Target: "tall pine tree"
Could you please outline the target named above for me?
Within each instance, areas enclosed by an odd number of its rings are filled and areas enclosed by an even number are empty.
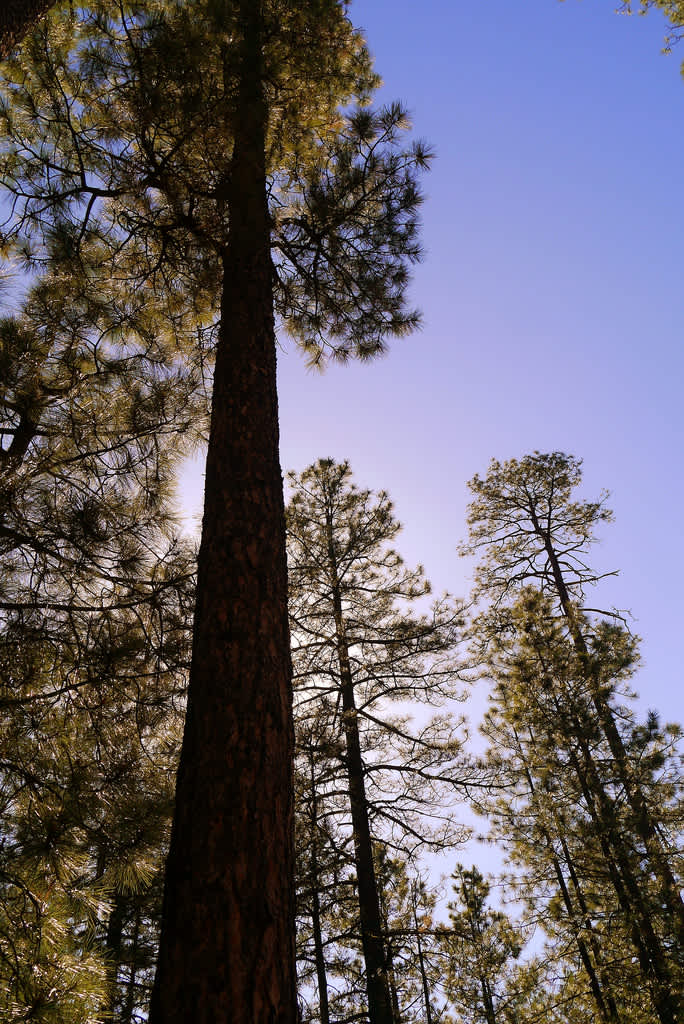
[[[417,323],[404,301],[408,263],[417,258],[415,171],[427,162],[424,149],[398,145],[406,119],[398,105],[377,113],[352,106],[376,85],[362,39],[350,26],[343,3],[323,0],[167,4],[153,1],[111,9],[104,3],[56,11],[23,47],[21,61],[7,64],[3,173],[15,200],[12,238],[34,267],[70,255],[70,278],[102,290],[142,291],[158,311],[157,336],[173,345],[179,320],[195,317],[197,339],[216,341],[214,387],[189,698],[166,887],[158,977],[150,1020],[295,1020],[293,949],[291,727],[283,514],[275,384],[274,307],[316,362],[326,354],[369,356]],[[183,341],[181,358],[203,365],[206,346],[192,354]]]
[[[537,835],[537,851],[545,851],[547,869],[555,878],[600,1015],[615,1018],[614,997],[604,979],[608,945],[599,948],[594,912],[610,920],[615,908],[659,1020],[673,1023],[677,1018],[681,978],[681,897],[676,878],[679,786],[668,740],[653,717],[645,727],[638,726],[620,694],[636,663],[635,643],[619,622],[585,605],[585,588],[601,579],[586,560],[595,525],[609,518],[604,498],[594,503],[573,498],[581,477],[579,461],[561,453],[537,454],[502,464],[493,461],[487,476],[470,482],[476,497],[470,508],[471,542],[465,550],[485,552],[477,573],[479,593],[493,602],[479,622],[488,668],[498,681],[495,705],[508,737],[505,747],[516,751],[515,763]],[[581,849],[594,851],[593,867],[583,860]],[[603,896],[587,881],[602,878]],[[496,732],[494,751],[501,747],[502,734]],[[591,901],[598,901],[599,911],[590,910]],[[545,818],[534,815],[546,806]]]
[[[297,705],[305,715],[307,707],[329,707],[332,735],[338,737],[353,838],[369,1018],[373,1024],[386,1024],[394,1019],[388,951],[382,917],[382,899],[373,852],[373,840],[397,843],[411,852],[425,845],[440,848],[457,840],[459,831],[446,809],[455,791],[472,780],[458,765],[459,742],[448,718],[436,718],[414,730],[408,717],[393,716],[391,706],[420,701],[433,706],[456,694],[455,648],[461,623],[461,609],[445,599],[435,604],[430,614],[416,615],[409,606],[430,591],[421,569],[409,570],[389,545],[399,530],[388,495],[359,490],[352,482],[348,464],[321,460],[298,476],[291,476],[293,494],[287,510],[291,616]]]

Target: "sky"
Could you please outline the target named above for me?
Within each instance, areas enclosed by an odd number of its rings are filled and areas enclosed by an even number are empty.
[[[291,340],[281,336],[279,359],[282,466],[300,471],[320,457],[349,460],[359,486],[388,490],[404,528],[396,546],[408,563],[422,562],[436,592],[469,593],[471,566],[456,553],[464,534],[469,478],[484,473],[491,458],[520,457],[528,452],[562,450],[584,459],[584,497],[609,489],[616,522],[603,527],[591,562],[604,570],[620,569],[600,593],[603,604],[631,610],[633,630],[643,637],[643,666],[635,681],[645,707],[657,708],[665,720],[684,721],[684,697],[680,683],[680,637],[683,627],[682,476],[682,244],[684,221],[684,86],[679,67],[684,51],[662,55],[665,22],[657,15],[628,17],[615,14],[616,0],[451,0],[355,0],[351,20],[364,30],[384,83],[380,101],[403,100],[412,114],[416,134],[431,143],[437,155],[424,181],[423,236],[426,257],[414,276],[410,300],[424,311],[422,331],[392,344],[388,355],[371,364],[332,366],[323,374],[308,370]],[[184,473],[181,496],[188,517],[201,506],[202,468],[198,461]]]

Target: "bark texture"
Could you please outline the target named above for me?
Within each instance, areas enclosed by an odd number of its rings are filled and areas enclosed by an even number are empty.
[[[261,83],[261,4],[256,0],[244,0],[240,7],[244,38],[227,205],[231,236],[225,250],[221,324],[216,363],[188,706],[177,788],[176,809],[166,876],[159,961],[149,1017],[151,1024],[293,1024],[297,1019],[294,955],[291,682],[288,628],[283,493],[279,462],[275,349],[264,147],[266,112]]]
[[[6,59],[19,44],[27,33],[54,4],[57,0],[2,0],[0,7],[0,60]]]

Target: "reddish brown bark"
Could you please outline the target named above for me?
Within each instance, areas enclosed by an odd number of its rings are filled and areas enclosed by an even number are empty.
[[[0,7],[0,60],[8,57],[19,44],[27,33],[40,19],[50,7],[54,6],[56,0],[2,0]]]
[[[216,365],[187,717],[177,787],[176,809],[166,877],[159,962],[150,1011],[150,1024],[294,1024],[297,1018],[294,961],[294,912],[292,894],[292,729],[283,496],[279,463],[275,351],[264,149],[265,108],[261,90],[259,0],[244,0],[241,7],[244,42],[230,178],[227,186],[230,239],[225,251],[221,322]]]

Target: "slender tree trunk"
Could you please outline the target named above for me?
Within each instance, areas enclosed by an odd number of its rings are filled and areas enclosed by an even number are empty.
[[[584,723],[577,718],[574,711],[568,715],[568,709],[560,706],[558,694],[554,692],[555,715],[559,721],[566,717],[569,724],[568,742],[564,747],[593,824],[593,831],[601,850],[605,866],[631,936],[644,979],[648,983],[654,1008],[662,1024],[676,1024],[677,1017],[675,981],[662,943],[654,928],[649,909],[634,872],[629,850],[626,846],[613,801],[604,786],[600,771],[585,735]],[[535,651],[541,670],[546,678],[553,678],[552,668],[546,663],[543,650],[536,644]]]
[[[135,1002],[137,979],[138,958],[139,954],[138,950],[138,946],[140,934],[140,922],[141,914],[138,906],[135,913],[133,933],[131,939],[130,974],[126,987],[126,992],[122,1015],[120,1024],[132,1024]]]
[[[482,973],[478,978],[482,995],[483,1007],[487,1024],[497,1024],[493,996],[491,986],[487,977]],[[472,943],[475,949],[482,948],[482,930],[479,919],[476,920],[474,912],[469,913],[469,925]],[[467,906],[467,898],[465,901]]]
[[[579,786],[593,825],[593,833],[600,847],[607,873],[615,892],[632,939],[644,979],[649,985],[653,1004],[662,1024],[676,1024],[677,1017],[675,985],[667,956],[660,938],[655,931],[647,903],[634,871],[629,849],[625,844],[614,801],[606,791],[599,768],[585,734],[585,722],[577,718],[574,710],[560,707],[558,694],[554,693],[555,715],[558,720],[567,718],[569,726],[568,738],[572,741],[563,746]],[[536,645],[535,649],[541,670],[546,678],[552,678],[553,674],[550,666],[546,664],[543,650]]]
[[[654,1008],[662,1024],[677,1024],[677,997],[670,967],[661,942],[654,929],[650,914],[631,866],[628,853],[624,846],[612,802],[605,791],[588,745],[582,738],[581,730],[577,727],[577,739],[582,757],[580,761],[575,750],[570,748],[568,752],[572,767],[581,789],[587,809],[595,825],[595,833],[602,851],[607,870],[629,927],[644,977],[649,985]]]
[[[334,545],[332,515],[327,512],[328,552],[336,631],[337,651],[341,685],[343,713],[342,717],[346,744],[346,762],[354,843],[362,943],[365,966],[370,1024],[393,1024],[393,1017],[382,928],[379,896],[374,866],[364,776],[353,681],[346,638],[341,594]]]
[[[220,332],[217,350],[187,714],[178,776],[175,814],[166,874],[159,958],[150,1011],[151,1024],[296,1024],[297,1010],[294,958],[291,679],[288,635],[283,494],[278,454],[278,427],[269,227],[265,170],[265,129],[267,113],[262,90],[261,45],[262,12],[260,0],[241,0],[240,19],[243,33],[241,69],[234,126],[234,148],[226,196],[231,236],[224,252]]]
[[[616,1013],[612,1012],[603,996],[603,992],[589,949],[582,936],[582,924],[575,908],[559,861],[557,857],[552,856],[553,866],[571,927],[582,965],[587,975],[590,989],[600,1017],[605,1023],[619,1021]]]
[[[480,980],[483,1002],[483,1006],[487,1024],[497,1024],[491,987],[486,977],[481,976]]]
[[[320,1024],[330,1024],[328,991],[326,966],[322,938],[321,924],[320,903],[318,891],[314,888],[312,899],[312,922],[319,1003]]]
[[[122,943],[125,902],[122,894],[117,891],[114,895],[114,903],[109,917],[105,941],[105,949],[107,961],[107,988],[106,999],[102,1008],[102,1013],[106,1020],[114,1017],[118,987],[118,977],[122,956]]]
[[[589,911],[571,853],[566,842],[562,824],[559,822],[559,836],[564,860],[567,867],[573,889],[579,908],[583,926],[589,937],[589,942],[597,969],[602,993],[604,997],[609,1020],[614,1024],[621,1024],[622,1019],[614,999],[610,982],[606,968],[604,955],[592,924]]]
[[[601,964],[601,953],[592,930],[586,905],[573,864],[570,852],[554,812],[554,823],[574,889],[583,917],[578,913],[573,900],[559,859],[555,852],[552,837],[541,821],[537,822],[548,851],[561,894],[580,959],[588,978],[590,989],[600,1017],[607,1024],[620,1024],[620,1018],[610,991],[604,996],[604,978],[602,973],[600,981],[597,972]],[[513,729],[526,780],[535,804],[537,801],[537,790],[528,765],[526,756],[516,730]],[[583,930],[589,931],[593,958],[582,934]],[[530,739],[534,747],[534,738],[530,731]]]
[[[604,698],[591,667],[587,644],[582,632],[567,588],[558,556],[549,533],[543,528],[532,508],[531,517],[534,529],[544,545],[563,613],[566,619],[576,651],[587,663],[587,680],[592,700],[615,763],[618,775],[633,813],[635,829],[644,845],[648,861],[661,886],[663,901],[671,917],[675,934],[680,945],[684,944],[684,902],[679,886],[672,870],[648,809],[647,802],[631,768],[628,755],[611,709]]]
[[[418,961],[422,987],[425,1010],[425,1024],[432,1024],[432,1014],[430,1002],[430,994],[429,983],[426,970],[417,915],[417,891],[415,885],[412,888],[412,904],[417,944]]]
[[[19,44],[27,33],[54,4],[57,0],[2,0],[0,7],[0,60],[6,59]]]
[[[398,992],[394,967],[393,952],[391,942],[388,937],[387,944],[387,951],[386,955],[387,961],[387,970],[394,1024],[401,1024],[401,1012],[398,995]]]
[[[394,965],[394,951],[390,934],[389,918],[382,885],[378,889],[383,930],[385,941],[387,972],[394,1024],[401,1024],[401,1014]]]
[[[312,797],[311,810],[311,856],[310,860],[312,893],[312,926],[319,1001],[320,1024],[330,1024],[326,965],[322,938],[319,884],[318,851],[317,831],[318,827],[318,807],[313,750],[310,751],[310,781]]]

